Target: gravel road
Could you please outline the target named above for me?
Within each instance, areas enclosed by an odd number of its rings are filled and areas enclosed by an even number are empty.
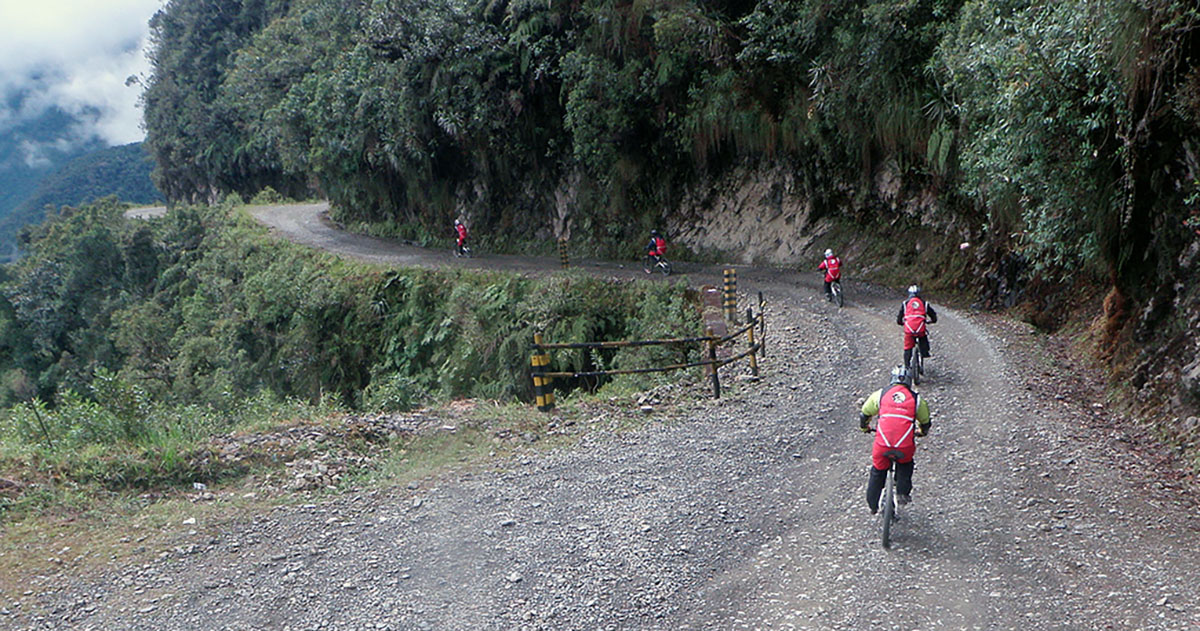
[[[931,329],[934,357],[920,391],[931,401],[934,425],[918,451],[913,504],[905,508],[890,550],[882,549],[863,497],[872,439],[857,431],[857,408],[867,393],[886,384],[887,372],[900,358],[900,334],[893,321],[899,295],[847,282],[847,307],[841,310],[821,300],[816,276],[741,267],[739,287],[768,299],[768,352],[758,384],[737,377],[744,367],[729,367],[723,399],[706,399],[701,384],[679,386],[684,404],[657,407],[650,422],[636,430],[610,431],[601,419],[579,420],[592,428],[574,447],[528,454],[494,467],[451,475],[406,488],[347,494],[318,504],[287,507],[215,530],[197,524],[189,542],[144,565],[110,568],[100,577],[45,576],[21,609],[0,614],[3,628],[221,630],[442,629],[815,629],[1152,629],[1200,631],[1200,589],[1193,577],[1200,564],[1200,521],[1193,488],[1165,483],[1138,457],[1144,445],[1135,428],[1098,398],[1089,375],[1067,371],[1038,338],[1017,325],[936,306],[942,319]],[[256,216],[291,238],[381,263],[441,263],[454,258],[337,232],[317,218],[320,206],[265,209]],[[558,261],[483,256],[472,264],[552,271]],[[684,268],[693,283],[720,283],[716,268]],[[596,273],[625,273],[624,267],[595,264]]]

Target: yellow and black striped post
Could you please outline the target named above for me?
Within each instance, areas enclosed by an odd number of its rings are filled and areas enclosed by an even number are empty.
[[[749,359],[751,370],[752,380],[756,382],[759,378],[759,371],[757,361],[755,345],[754,320],[753,314],[751,309],[747,309],[746,315],[748,324],[747,328],[749,347]]]
[[[724,269],[724,299],[723,306],[725,318],[731,322],[736,322],[737,314],[737,310],[736,287],[737,283],[736,274],[736,269]]]
[[[552,379],[535,375],[533,379],[535,401],[539,410],[544,412],[552,410],[555,404]],[[541,352],[540,345],[544,342],[541,333],[534,333],[534,347],[531,357],[532,372],[536,373],[545,372],[550,362],[549,354]]]
[[[562,268],[569,268],[569,261],[567,244],[567,239],[561,237],[558,241],[558,250]]]

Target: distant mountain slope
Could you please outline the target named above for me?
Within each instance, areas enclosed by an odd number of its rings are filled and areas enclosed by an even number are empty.
[[[98,138],[84,139],[79,137],[77,119],[61,109],[51,107],[35,115],[24,114],[27,95],[23,90],[6,95],[0,106],[0,256],[9,256],[14,252],[17,232],[30,218],[15,219],[9,217],[15,209],[36,193],[42,180],[73,159],[106,146]]]
[[[41,178],[35,189],[14,207],[11,212],[0,218],[0,252],[11,256],[15,247],[17,234],[22,226],[42,221],[46,207],[74,206],[112,195],[123,201],[135,203],[153,203],[161,201],[162,197],[149,178],[153,163],[140,142],[131,144],[100,149],[72,159],[57,170]]]

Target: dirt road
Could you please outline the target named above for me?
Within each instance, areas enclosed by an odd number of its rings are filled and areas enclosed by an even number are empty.
[[[767,295],[771,327],[761,383],[736,380],[720,401],[701,397],[635,431],[609,431],[602,418],[578,421],[590,429],[578,445],[410,488],[348,495],[323,503],[282,509],[213,533],[198,525],[194,545],[140,567],[114,568],[104,577],[60,581],[39,610],[0,618],[0,627],[52,629],[845,629],[1200,629],[1200,588],[1192,577],[1200,562],[1200,520],[1189,492],[1157,482],[1134,458],[1138,435],[1094,394],[1087,378],[1057,364],[1040,339],[1012,323],[990,322],[934,304],[942,317],[931,333],[935,356],[922,392],[931,401],[935,425],[918,452],[913,500],[897,527],[892,551],[882,549],[863,497],[871,438],[857,431],[857,407],[899,360],[900,334],[894,322],[899,296],[849,282],[847,308],[840,310],[818,298],[817,276],[742,267],[739,287]],[[319,220],[316,205],[258,210],[256,217],[291,239],[381,263],[449,264],[453,257],[338,232]],[[482,256],[469,264],[548,273],[558,261]],[[720,282],[713,268],[684,269],[694,283]],[[612,264],[592,266],[597,273],[629,273]]]

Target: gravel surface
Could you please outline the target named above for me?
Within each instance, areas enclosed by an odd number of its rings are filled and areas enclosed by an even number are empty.
[[[247,521],[209,530],[199,523],[188,541],[144,565],[110,568],[98,577],[45,576],[20,598],[0,598],[0,627],[27,629],[547,629],[1200,629],[1200,589],[1191,577],[1200,565],[1200,521],[1192,489],[1163,484],[1137,463],[1138,434],[1040,347],[1039,338],[1011,323],[993,322],[936,304],[941,319],[931,330],[934,355],[921,391],[931,403],[934,425],[918,451],[912,504],[904,508],[889,551],[882,548],[864,497],[871,439],[857,431],[858,406],[900,360],[900,333],[893,320],[899,296],[847,282],[847,308],[839,310],[820,299],[818,278],[742,267],[740,287],[768,297],[768,352],[758,384],[743,378],[744,364],[722,372],[728,388],[720,400],[709,399],[701,385],[681,386],[676,406],[656,406],[644,427],[611,431],[599,422],[573,447],[530,453],[494,467],[449,475],[406,488],[348,494],[322,503],[280,508]],[[697,266],[687,276],[694,283],[719,283],[720,276]]]

